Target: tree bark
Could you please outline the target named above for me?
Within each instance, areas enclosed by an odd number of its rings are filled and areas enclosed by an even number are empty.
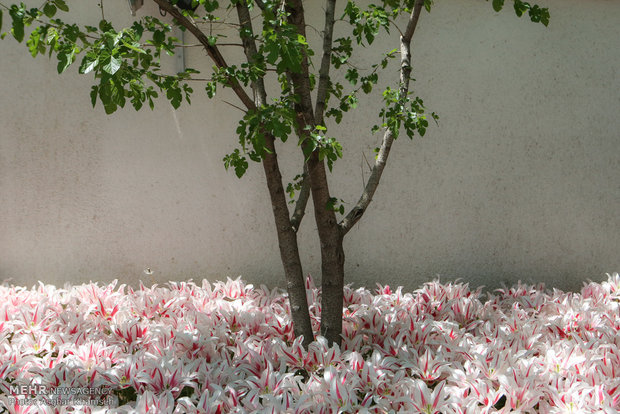
[[[343,236],[334,211],[327,208],[331,197],[328,184],[324,161],[319,159],[318,151],[314,150],[307,160],[308,173],[316,223],[320,242],[322,281],[321,326],[321,333],[328,341],[330,345],[334,343],[340,344],[341,339],[342,323],[344,276],[344,263]],[[304,54],[301,73],[291,73],[291,77],[294,88],[294,92],[299,98],[295,106],[298,124],[298,135],[307,138],[303,141],[308,144],[310,131],[316,126],[312,102],[309,74],[309,66],[308,57]],[[302,0],[292,0],[286,3],[286,9],[289,14],[289,22],[297,28],[297,32],[305,37],[305,20]],[[319,81],[325,89],[326,77]],[[328,13],[333,13],[333,6]],[[333,23],[333,17],[328,25]],[[319,106],[321,113],[323,109]]]
[[[265,146],[267,150],[262,161],[271,202],[276,228],[281,259],[283,265],[293,324],[293,332],[296,337],[303,336],[303,346],[307,348],[314,339],[308,307],[304,276],[298,249],[296,230],[291,223],[288,207],[275,147],[275,138],[269,134],[265,134]],[[216,46],[210,44],[206,35],[177,9],[171,4],[165,0],[154,0],[160,7],[169,13],[195,36],[205,48],[208,54],[219,68],[227,68],[227,64]],[[261,78],[251,83],[255,99],[250,98],[235,78],[229,78],[229,85],[243,103],[247,109],[255,109],[266,104],[266,93],[264,83]],[[249,34],[253,33],[249,11],[245,3],[239,1],[237,9],[240,24]],[[250,64],[254,61],[257,50],[253,37],[249,35],[242,38],[246,59]],[[301,220],[300,216],[295,222],[298,227]]]
[[[295,338],[303,335],[303,345],[306,349],[314,339],[311,323],[302,267],[297,242],[296,228],[299,224],[301,217],[293,224],[290,217],[275,147],[275,138],[270,134],[265,133],[266,149],[262,162],[268,187],[276,227],[281,259],[284,269]],[[253,37],[253,31],[250,14],[246,3],[239,1],[236,5],[240,27],[247,33],[242,38],[246,58],[249,64],[253,63],[257,54],[257,49]],[[259,78],[252,83],[256,106],[260,107],[266,104],[267,97],[263,79]]]
[[[320,332],[328,341],[329,345],[341,343],[343,304],[344,274],[344,266],[345,258],[343,246],[343,239],[344,235],[341,231],[336,218],[335,211],[326,209],[330,196],[324,162],[320,161],[317,153],[313,153],[308,161],[308,165],[315,216],[315,220],[320,241],[322,281],[321,324]]]
[[[309,311],[301,262],[298,248],[296,231],[291,225],[286,197],[282,183],[282,179],[277,160],[273,136],[266,136],[266,148],[270,151],[264,155],[263,164],[271,201],[272,208],[276,226],[280,253],[286,280],[294,332],[296,337],[303,335],[303,345],[306,349],[314,339]]]

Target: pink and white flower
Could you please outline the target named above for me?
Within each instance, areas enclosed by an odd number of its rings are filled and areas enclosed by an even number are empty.
[[[316,340],[305,350],[300,338],[294,338],[286,294],[277,289],[255,288],[238,279],[214,283],[172,282],[166,287],[130,287],[92,283],[60,289],[42,283],[30,289],[0,284],[0,406],[10,412],[66,412],[66,408],[17,405],[10,399],[29,387],[106,389],[122,404],[113,411],[120,413],[360,413],[402,412],[455,414],[518,413],[616,413],[620,411],[620,276],[614,272],[604,283],[587,282],[579,294],[545,290],[542,286],[521,284],[483,296],[481,290],[471,291],[467,284],[431,282],[411,294],[382,285],[374,295],[369,289],[345,287],[343,346],[331,346],[319,335],[321,291],[308,276],[306,285]],[[106,408],[99,410],[83,407],[76,412],[103,413]]]

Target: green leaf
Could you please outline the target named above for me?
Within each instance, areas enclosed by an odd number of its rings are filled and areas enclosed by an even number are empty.
[[[12,19],[12,27],[11,32],[16,40],[19,42],[22,42],[24,37],[24,9],[13,5],[9,11],[9,13]]]
[[[493,0],[493,9],[497,12],[501,11],[501,8],[502,10],[504,4],[504,0]]]
[[[345,75],[345,79],[347,79],[350,83],[354,85],[358,82],[359,74],[357,70],[358,69],[352,68],[350,69],[348,69]]]
[[[55,42],[56,42],[58,38],[58,32],[55,27],[50,27],[48,30],[46,38],[46,42],[48,45],[52,45],[54,41]]]
[[[166,91],[166,96],[170,101],[174,109],[178,109],[179,108],[182,101],[182,98],[181,89],[177,87],[176,88],[172,87]]]
[[[113,113],[117,110],[118,106],[116,104],[112,103],[107,103],[109,104],[104,104],[104,109],[107,115],[109,115]]]
[[[139,43],[137,42],[131,42],[131,43],[123,39],[122,41],[123,45],[130,49],[140,53],[143,54],[148,53],[143,49],[141,48]]]
[[[91,101],[93,108],[95,107],[97,99],[98,93],[98,87],[97,85],[93,85],[91,88],[90,97],[91,97]]]
[[[121,65],[121,61],[117,59],[113,56],[111,56],[109,62],[104,65],[102,69],[107,73],[111,74],[109,75],[114,75],[119,69]]]
[[[340,214],[344,214],[345,210],[344,205],[340,204],[339,206],[338,204],[343,202],[343,200],[340,200],[334,197],[332,197],[327,201],[326,206],[326,210],[334,211],[335,212],[339,212]]]
[[[39,30],[36,30],[31,33],[27,43],[29,49],[32,57],[36,57],[39,51],[39,46],[40,38],[41,34]]]
[[[125,101],[125,92],[122,84],[118,78],[105,75],[106,79],[102,79],[99,90],[99,96],[101,101],[104,105],[107,114],[114,112],[118,106],[124,107]]]
[[[523,2],[519,0],[514,1],[514,9],[517,16],[520,17],[529,9],[529,4]]]
[[[55,15],[57,11],[57,7],[54,5],[50,3],[46,3],[43,8],[43,12],[47,17],[51,18]]]
[[[544,9],[543,12],[543,14],[541,18],[541,22],[546,28],[549,24],[550,18],[550,15],[548,9]]]
[[[57,56],[58,60],[57,70],[60,75],[62,73],[71,65],[72,61],[72,54],[64,52],[59,52]]]
[[[363,82],[362,85],[362,90],[367,94],[371,92],[372,90],[372,83],[368,82]]]
[[[99,23],[99,30],[101,30],[103,32],[111,31],[114,30],[112,26],[109,22],[105,20],[101,20]]]
[[[156,30],[153,34],[153,44],[157,45],[161,45],[165,40],[165,34],[164,32],[160,30]]]
[[[54,0],[53,2],[56,7],[61,10],[68,13],[69,9],[65,1],[63,0]]]
[[[227,155],[223,158],[225,169],[228,170],[230,166],[234,167],[236,176],[240,179],[244,174],[248,167],[248,163],[245,157],[241,155],[239,149],[235,149],[233,153]]]
[[[93,59],[92,57],[86,56],[85,56],[83,60],[79,69],[79,73],[83,74],[87,74],[88,73],[95,69],[99,62],[98,58]]]
[[[206,91],[209,98],[213,98],[215,96],[217,88],[217,83],[215,82],[208,82],[206,86]]]
[[[300,139],[299,145],[303,146],[302,147],[302,151],[306,160],[307,160],[311,157],[310,156],[314,151],[317,147],[317,141],[313,139]]]

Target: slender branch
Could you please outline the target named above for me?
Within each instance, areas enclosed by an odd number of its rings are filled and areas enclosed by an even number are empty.
[[[336,0],[326,0],[325,23],[325,27],[323,33],[323,54],[319,76],[319,81],[318,92],[314,117],[314,122],[316,125],[324,123],[323,116],[329,81],[329,71],[331,64],[331,54],[335,7]],[[304,166],[304,176],[299,196],[291,220],[291,224],[294,230],[298,231],[301,222],[305,214],[306,206],[311,194],[311,189],[309,173],[307,163]]]
[[[184,77],[182,78],[178,77],[178,73],[176,74],[163,74],[159,75],[159,78],[178,78],[178,79],[183,81],[183,82],[187,81],[206,82],[211,82],[214,80],[211,78],[198,78]],[[243,111],[246,112],[246,110]]]
[[[380,181],[381,176],[386,164],[396,131],[387,128],[384,134],[383,140],[369,179],[360,198],[356,204],[339,224],[344,235],[360,220],[371,201]],[[404,33],[400,39],[401,66],[400,69],[400,84],[399,88],[400,96],[404,98],[408,94],[411,69],[411,40],[415,31],[421,12],[425,0],[416,0],[414,7],[410,15],[408,23]]]
[[[405,33],[402,37],[403,37],[403,41],[407,43],[407,46],[409,46],[417,25],[421,12],[422,8],[425,2],[421,0],[416,0],[414,7],[414,9],[411,14],[406,28]]]
[[[164,10],[171,15],[183,26],[190,31],[205,48],[209,56],[218,68],[227,68],[228,66],[224,58],[221,54],[217,46],[210,44],[206,35],[174,6],[166,0],[152,0]],[[235,93],[248,109],[255,109],[256,105],[236,79],[228,76],[228,85]]]
[[[388,20],[391,25],[395,27],[398,32],[399,32],[400,36],[403,36],[403,33],[395,22],[391,19]]]
[[[319,78],[316,102],[315,111],[315,124],[319,125],[323,125],[324,121],[323,117],[326,105],[326,101],[329,84],[329,73],[331,65],[331,59],[333,31],[335,21],[334,19],[336,0],[326,0],[325,15],[325,23],[323,33],[323,54],[319,74]]]
[[[178,47],[188,48],[193,47],[203,47],[203,45],[199,43],[200,44],[176,44],[173,46]],[[238,43],[219,43],[218,41],[217,45],[220,46],[232,46],[243,47],[243,45]],[[151,46],[149,45],[142,45],[143,47],[146,46]]]
[[[199,20],[194,22],[195,25],[202,25],[207,24],[217,26],[228,26],[235,27],[235,28],[239,27],[239,24],[231,22],[219,20],[216,21],[212,20],[207,19],[203,20]]]
[[[247,60],[251,65],[255,60],[257,53],[256,43],[253,39],[253,30],[249,11],[247,5],[242,2],[237,2],[237,9],[240,25],[247,35],[242,39]],[[290,220],[291,226],[296,233],[298,229],[303,218],[310,193],[310,186],[306,167],[304,165],[304,178],[298,199],[296,203],[293,215]],[[263,78],[261,77],[252,83],[252,85],[256,98],[257,106],[265,105],[266,101],[266,92]]]
[[[308,175],[308,170],[307,165],[304,164],[304,171],[302,184],[297,202],[296,202],[292,217],[291,218],[291,225],[296,233],[298,231],[302,220],[305,214],[306,207],[311,193],[310,182]]]
[[[247,111],[243,108],[237,105],[235,105],[225,100],[223,100],[221,101],[231,106],[232,107],[237,109],[241,111],[242,112],[247,113]]]
[[[238,1],[236,6],[240,27],[241,38],[243,45],[244,51],[248,64],[253,65],[258,54],[253,32],[252,21],[247,4],[242,1]],[[262,76],[257,79],[252,81],[252,87],[255,98],[255,104],[259,107],[266,104],[267,97],[263,78]]]

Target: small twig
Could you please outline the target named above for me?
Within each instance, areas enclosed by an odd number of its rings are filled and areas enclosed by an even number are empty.
[[[245,113],[247,113],[248,112],[244,109],[236,105],[224,100],[221,100],[225,103]]]
[[[395,22],[391,19],[387,20],[395,27],[398,32],[399,32],[400,36],[401,36],[405,35],[403,33]]]
[[[212,45],[206,35],[190,20],[186,17],[175,7],[166,0],[152,0],[158,5],[174,17],[177,22],[189,30],[205,48],[209,56],[218,68],[228,68],[228,65],[216,45]],[[233,77],[227,77],[226,81],[226,86],[230,87],[248,109],[255,109],[256,105],[243,88],[239,81]]]
[[[365,178],[363,166],[363,165],[362,161],[360,164],[360,168],[362,177],[362,188],[365,188],[366,184],[365,182]],[[362,154],[364,155],[363,152]]]
[[[197,25],[202,24],[209,24],[218,25],[229,26],[238,27],[241,26],[237,23],[225,21],[219,21],[209,20],[199,21],[201,20],[193,22]]]
[[[190,48],[191,47],[205,47],[201,44],[175,44],[174,47]],[[232,43],[217,43],[218,46],[234,46],[243,47],[243,45],[242,44]],[[148,44],[144,44],[143,47],[157,47],[154,45]]]
[[[306,22],[305,27],[311,28],[316,34],[321,35],[324,33],[315,27],[307,23]]]
[[[102,0],[100,0],[99,7],[100,5],[102,20],[105,20],[104,9],[104,4],[103,6],[104,1]]]
[[[371,169],[372,171],[372,167],[368,161],[366,156],[364,152],[362,150],[362,154],[367,165],[370,171]]]

